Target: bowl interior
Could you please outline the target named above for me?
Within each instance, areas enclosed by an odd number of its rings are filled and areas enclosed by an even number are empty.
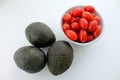
[[[104,28],[103,20],[100,14],[95,10],[95,14],[99,16],[101,19],[100,26],[101,24],[102,30],[99,36],[93,40],[89,42],[82,43],[70,40],[65,34],[62,28],[63,21],[63,17],[62,15],[61,24],[61,29],[64,36],[67,40],[75,44],[80,45],[88,45],[93,43],[100,39],[101,35],[102,37],[103,31],[103,26]],[[68,12],[77,7],[83,8],[85,6],[77,6],[73,7],[67,10],[63,15]]]

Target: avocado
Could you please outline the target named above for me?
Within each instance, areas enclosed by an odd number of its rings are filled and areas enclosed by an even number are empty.
[[[21,69],[29,73],[34,73],[38,72],[43,69],[46,64],[46,57],[44,52],[40,49],[33,46],[24,46],[26,47],[22,47],[17,50],[14,55],[14,60],[17,66]]]
[[[53,32],[48,26],[48,25],[45,24],[41,22],[34,22],[29,25],[28,26],[25,30],[25,33],[27,38],[29,42],[35,46],[40,48],[41,47],[47,47],[53,44],[56,40],[56,38]]]
[[[73,49],[70,44],[66,41],[61,40],[59,41],[54,42],[56,43],[52,43],[54,44],[50,46],[47,53],[47,64],[50,72],[54,75],[59,75],[65,72],[70,66],[72,64],[73,58],[74,54],[73,56],[74,52]]]

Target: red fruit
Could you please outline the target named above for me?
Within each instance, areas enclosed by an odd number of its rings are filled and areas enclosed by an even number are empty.
[[[88,31],[91,32],[95,31],[97,28],[98,24],[96,20],[94,20],[89,23]]]
[[[71,16],[69,13],[67,13],[63,16],[63,20],[66,21],[70,21],[72,17]]]
[[[100,24],[94,32],[93,35],[95,38],[99,36],[102,30]]]
[[[70,30],[71,29],[69,24],[65,23],[65,25],[64,23],[62,27],[64,31],[66,30]]]
[[[89,42],[93,40],[95,38],[91,35],[90,35],[88,36],[87,37],[87,42]]]
[[[71,25],[72,29],[76,31],[78,31],[80,28],[78,23],[77,22],[73,22]]]
[[[100,24],[101,18],[99,16],[95,16],[94,19],[95,20],[99,23],[97,24]]]
[[[86,11],[91,12],[91,13],[95,11],[95,8],[93,6],[89,5],[87,6],[85,6],[84,9]]]
[[[89,12],[85,11],[82,13],[82,17],[88,20],[89,21],[93,20],[93,15]]]
[[[72,17],[71,22],[70,20],[71,23],[76,22],[77,22],[79,21],[79,17]]]
[[[82,29],[87,29],[88,25],[88,21],[84,18],[82,18],[79,20],[79,24]]]
[[[78,8],[74,8],[71,13],[72,15],[72,16],[76,17],[81,16],[82,12],[82,8],[76,7]]]
[[[77,40],[78,37],[76,32],[72,30],[66,30],[65,33],[68,38],[74,41]]]
[[[87,32],[84,30],[80,30],[79,35],[79,40],[84,43],[85,42],[87,41]]]

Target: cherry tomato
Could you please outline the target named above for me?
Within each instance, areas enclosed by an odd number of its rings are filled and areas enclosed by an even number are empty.
[[[99,23],[97,24],[100,24],[101,18],[99,16],[95,16],[94,19],[95,20]]]
[[[93,15],[89,12],[85,11],[82,13],[82,17],[88,20],[89,21],[93,20]]]
[[[91,12],[91,13],[95,11],[95,8],[91,5],[87,5],[89,6],[85,6],[84,9],[86,11]]]
[[[94,32],[93,35],[95,38],[99,36],[102,30],[100,24]]]
[[[89,42],[93,40],[95,38],[91,35],[90,35],[88,36],[87,37],[87,42]]]
[[[67,13],[63,16],[63,20],[66,21],[70,21],[72,17],[69,13]]]
[[[98,24],[96,20],[94,20],[89,23],[88,31],[91,32],[95,31],[97,28]]]
[[[78,37],[76,32],[72,30],[66,30],[65,33],[68,38],[74,41],[77,40]]]
[[[79,20],[79,24],[82,29],[87,29],[88,25],[88,21],[84,18],[82,18]]]
[[[65,23],[65,25],[64,23],[62,27],[64,31],[66,30],[70,30],[71,29],[69,24]]]
[[[84,30],[80,30],[79,35],[79,40],[84,43],[85,42],[87,41],[87,32]]]
[[[78,31],[80,28],[78,23],[77,22],[73,22],[71,25],[72,29],[76,31]]]
[[[78,8],[74,8],[71,12],[72,16],[76,17],[81,16],[82,12],[82,8],[76,7]]]
[[[71,22],[70,20],[71,23],[76,22],[77,22],[79,21],[79,17],[72,17]]]

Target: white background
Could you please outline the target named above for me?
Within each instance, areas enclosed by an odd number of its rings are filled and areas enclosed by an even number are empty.
[[[0,0],[0,80],[120,80],[120,28],[120,0]],[[87,5],[90,4],[94,6],[95,6],[96,10],[100,13],[103,18],[104,22],[104,31],[103,35],[101,39],[95,43],[89,46],[79,46],[72,44],[71,44],[74,49],[75,53],[74,54],[74,59],[72,64],[70,68],[64,73],[58,76],[55,76],[51,74],[46,66],[43,70],[38,73],[33,74],[29,74],[23,71],[16,66],[13,59],[14,52],[19,48],[23,46],[30,45],[32,45],[26,40],[25,33],[25,29],[31,22],[35,22],[38,21],[46,23],[54,32],[57,38],[57,40],[66,40],[62,34],[61,35],[60,26],[60,21],[61,17],[66,10],[74,6],[79,5]]]

